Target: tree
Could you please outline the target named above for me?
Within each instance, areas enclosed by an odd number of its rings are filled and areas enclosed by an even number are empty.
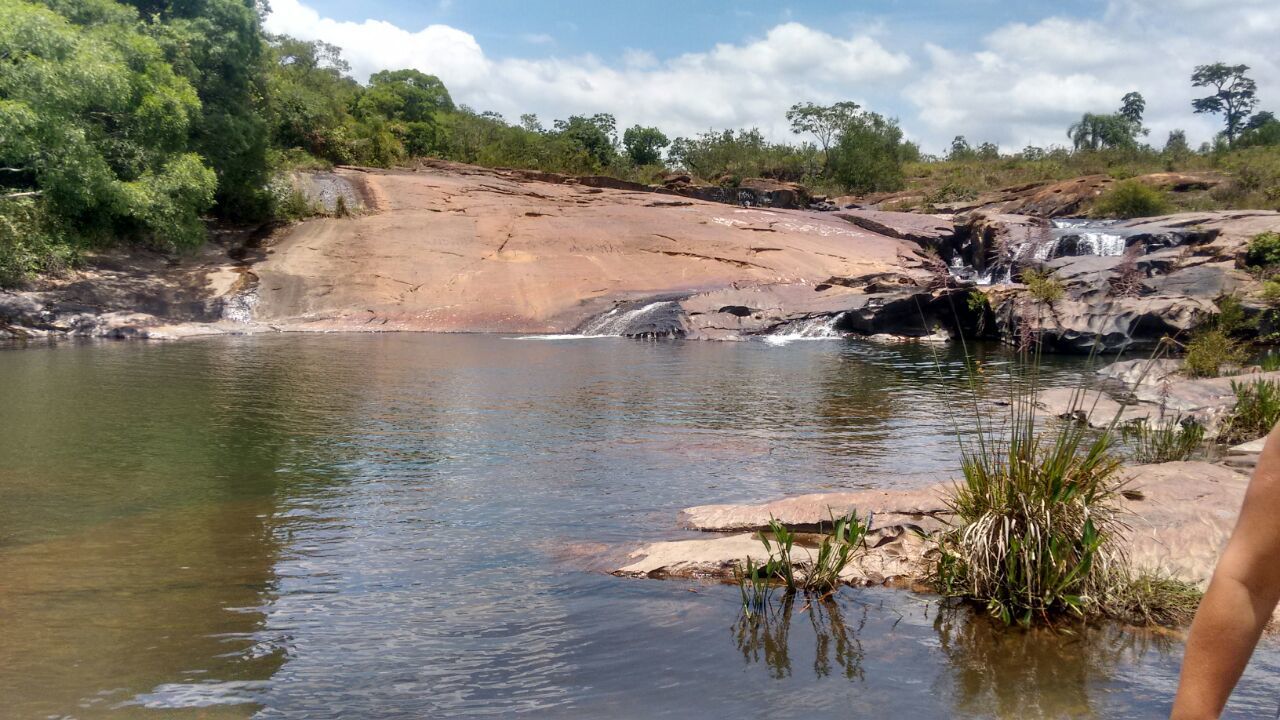
[[[339,163],[355,161],[353,120],[349,109],[355,102],[360,90],[359,84],[345,74],[349,69],[338,47],[319,41],[304,41],[285,36],[271,38],[269,50],[270,66],[267,83],[268,92],[267,111],[273,143],[280,148],[298,148],[316,157]]]
[[[1175,129],[1170,132],[1162,153],[1166,156],[1173,159],[1181,159],[1191,155],[1191,149],[1188,143],[1185,131],[1180,129]]]
[[[993,160],[998,159],[1000,155],[998,145],[990,142],[984,142],[975,151],[978,158],[982,160]]]
[[[976,155],[965,136],[961,135],[955,137],[952,141],[948,155],[948,160],[953,161],[959,161],[972,160]]]
[[[844,128],[858,116],[860,105],[845,100],[829,106],[821,106],[810,102],[794,104],[786,113],[786,118],[791,124],[791,131],[796,134],[810,133],[816,137],[825,156],[829,155],[833,140],[838,137]]]
[[[156,41],[139,31],[134,10],[108,2],[77,2],[74,16],[88,24],[82,26],[48,9],[23,0],[0,0],[0,114],[0,196],[34,198],[41,204],[34,210],[80,237],[107,241],[132,237],[160,247],[191,246],[203,241],[205,232],[199,215],[212,205],[217,180],[200,155],[188,151],[189,130],[202,111],[193,85],[175,74]]]
[[[1078,122],[1069,127],[1068,134],[1076,150],[1096,151],[1106,149],[1132,148],[1137,146],[1136,136],[1141,132],[1141,128],[1133,123],[1130,119],[1121,114],[1103,114],[1085,113]]]
[[[1247,65],[1227,65],[1220,62],[1214,64],[1197,66],[1191,78],[1194,87],[1213,88],[1214,94],[1206,97],[1193,100],[1193,107],[1196,113],[1222,114],[1225,122],[1224,134],[1229,146],[1233,146],[1242,129],[1245,120],[1257,105],[1256,82],[1245,75],[1250,69]]]
[[[1142,95],[1135,91],[1125,95],[1122,100],[1122,106],[1118,114],[1128,120],[1136,126],[1141,126],[1146,107],[1146,102]]]
[[[554,124],[555,131],[575,149],[584,154],[593,172],[610,165],[616,157],[616,120],[612,114],[600,113],[589,117],[581,116],[572,116],[566,120],[556,120]]]
[[[671,144],[669,140],[657,127],[644,127],[637,125],[625,130],[623,137],[623,145],[626,153],[635,166],[655,165],[661,162],[661,151]]]
[[[269,129],[266,117],[266,40],[262,31],[257,0],[125,0],[139,11],[152,36],[159,42],[175,71],[194,86],[201,102],[201,112],[192,124],[192,148],[207,160],[218,175],[217,211],[225,217],[253,220],[264,215],[270,207],[265,189],[268,172]],[[96,4],[99,0],[90,3],[62,1],[60,5]]]
[[[849,191],[861,193],[901,189],[904,181],[903,163],[914,150],[918,156],[918,150],[903,142],[903,134],[896,121],[871,112],[860,114],[844,127],[831,153],[831,171],[833,178]]]
[[[437,120],[440,114],[453,111],[455,106],[445,85],[435,76],[413,69],[379,71],[371,76],[368,88],[361,94],[356,104],[356,115],[367,125],[376,117],[390,122],[386,129],[397,137],[405,152],[412,156],[424,156],[439,150],[444,146]]]
[[[1275,146],[1280,145],[1280,121],[1269,111],[1254,113],[1242,131],[1238,143],[1240,147],[1263,146]]]

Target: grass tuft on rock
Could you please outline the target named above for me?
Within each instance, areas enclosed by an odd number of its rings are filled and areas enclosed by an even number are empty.
[[[1092,209],[1092,214],[1097,217],[1126,219],[1159,216],[1172,211],[1172,205],[1164,193],[1136,180],[1126,180],[1116,184],[1096,201]]]
[[[1179,416],[1153,424],[1145,418],[1121,427],[1121,435],[1130,447],[1130,458],[1140,465],[1190,460],[1201,448],[1205,438],[1205,427],[1191,420]]]
[[[1221,441],[1232,444],[1251,441],[1266,436],[1280,420],[1280,382],[1268,380],[1256,380],[1251,382],[1232,382],[1231,386],[1236,398],[1234,406],[1218,436]]]
[[[976,441],[962,442],[962,478],[949,501],[956,517],[956,528],[941,537],[936,579],[941,594],[978,602],[1003,623],[1027,625],[1066,614],[1082,616],[1102,610],[1121,554],[1115,542],[1123,530],[1119,507],[1122,481],[1110,431],[1092,437],[1083,423],[1062,423],[1043,430],[1037,426],[1034,390],[1015,394],[1010,422],[1004,430],[981,428]]]
[[[1144,572],[1133,576],[1121,575],[1113,580],[1106,602],[1106,615],[1114,620],[1136,625],[1149,626],[1178,627],[1190,624],[1203,596],[1202,592],[1196,585],[1160,573]]]

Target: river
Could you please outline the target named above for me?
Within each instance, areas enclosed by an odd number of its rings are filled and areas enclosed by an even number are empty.
[[[0,350],[0,716],[7,718],[403,718],[512,715],[577,718],[866,716],[933,717],[1158,717],[1168,709],[1181,653],[1179,636],[1104,626],[1067,633],[1009,631],[906,591],[845,588],[832,606],[791,607],[790,619],[755,628],[738,624],[738,590],[718,583],[624,579],[606,572],[643,541],[691,536],[674,525],[678,509],[699,503],[766,500],[788,493],[926,484],[952,475],[958,464],[955,403],[967,381],[958,350],[837,340],[722,343],[607,339],[543,340],[477,335],[341,334],[206,338],[174,343],[72,343]],[[1241,717],[1274,712],[1280,688],[1280,652],[1268,640],[1231,706]],[[1085,371],[1077,359],[1049,363],[1045,375],[1064,381]],[[984,349],[984,377],[998,377],[1007,367],[1002,351]]]

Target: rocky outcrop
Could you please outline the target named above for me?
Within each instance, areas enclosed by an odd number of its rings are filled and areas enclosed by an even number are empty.
[[[748,557],[760,563],[769,559],[755,531],[771,517],[803,532],[816,529],[816,523],[856,507],[864,518],[869,510],[876,509],[867,553],[840,576],[851,584],[886,584],[920,586],[928,581],[935,546],[929,535],[948,528],[952,520],[946,506],[946,485],[917,490],[894,490],[800,496],[761,504],[703,506],[684,510],[679,517],[687,527],[735,534],[711,538],[653,543],[636,549],[615,574],[653,578],[706,577],[732,579],[734,568]],[[1125,493],[1121,502],[1127,528],[1121,549],[1130,566],[1205,586],[1231,530],[1250,478],[1234,468],[1203,462],[1177,462],[1125,468],[1123,478]],[[811,562],[816,536],[802,537],[794,557],[802,563]]]

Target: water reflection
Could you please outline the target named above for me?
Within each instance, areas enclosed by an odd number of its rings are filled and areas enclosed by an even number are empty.
[[[1179,644],[1167,633],[1133,630],[1114,625],[1074,625],[1056,628],[1011,629],[996,625],[995,621],[966,607],[941,609],[933,623],[950,671],[940,689],[952,697],[956,716],[1018,718],[1107,717],[1116,712],[1103,710],[1108,689],[1124,667],[1135,665],[1150,655],[1161,656],[1173,654]],[[1171,700],[1171,693],[1157,701],[1166,704]]]
[[[811,640],[813,648],[813,674],[819,678],[831,676],[834,662],[840,673],[847,680],[861,680],[865,677],[863,666],[865,655],[859,633],[866,627],[869,609],[864,604],[854,611],[856,622],[847,622],[840,604],[832,595],[807,597],[791,595],[771,601],[765,612],[752,615],[741,614],[733,628],[734,641],[747,664],[765,663],[774,679],[783,679],[792,676],[791,649],[791,627],[794,615],[799,614],[805,619],[806,631],[812,631],[812,639],[806,638],[805,646]]]

